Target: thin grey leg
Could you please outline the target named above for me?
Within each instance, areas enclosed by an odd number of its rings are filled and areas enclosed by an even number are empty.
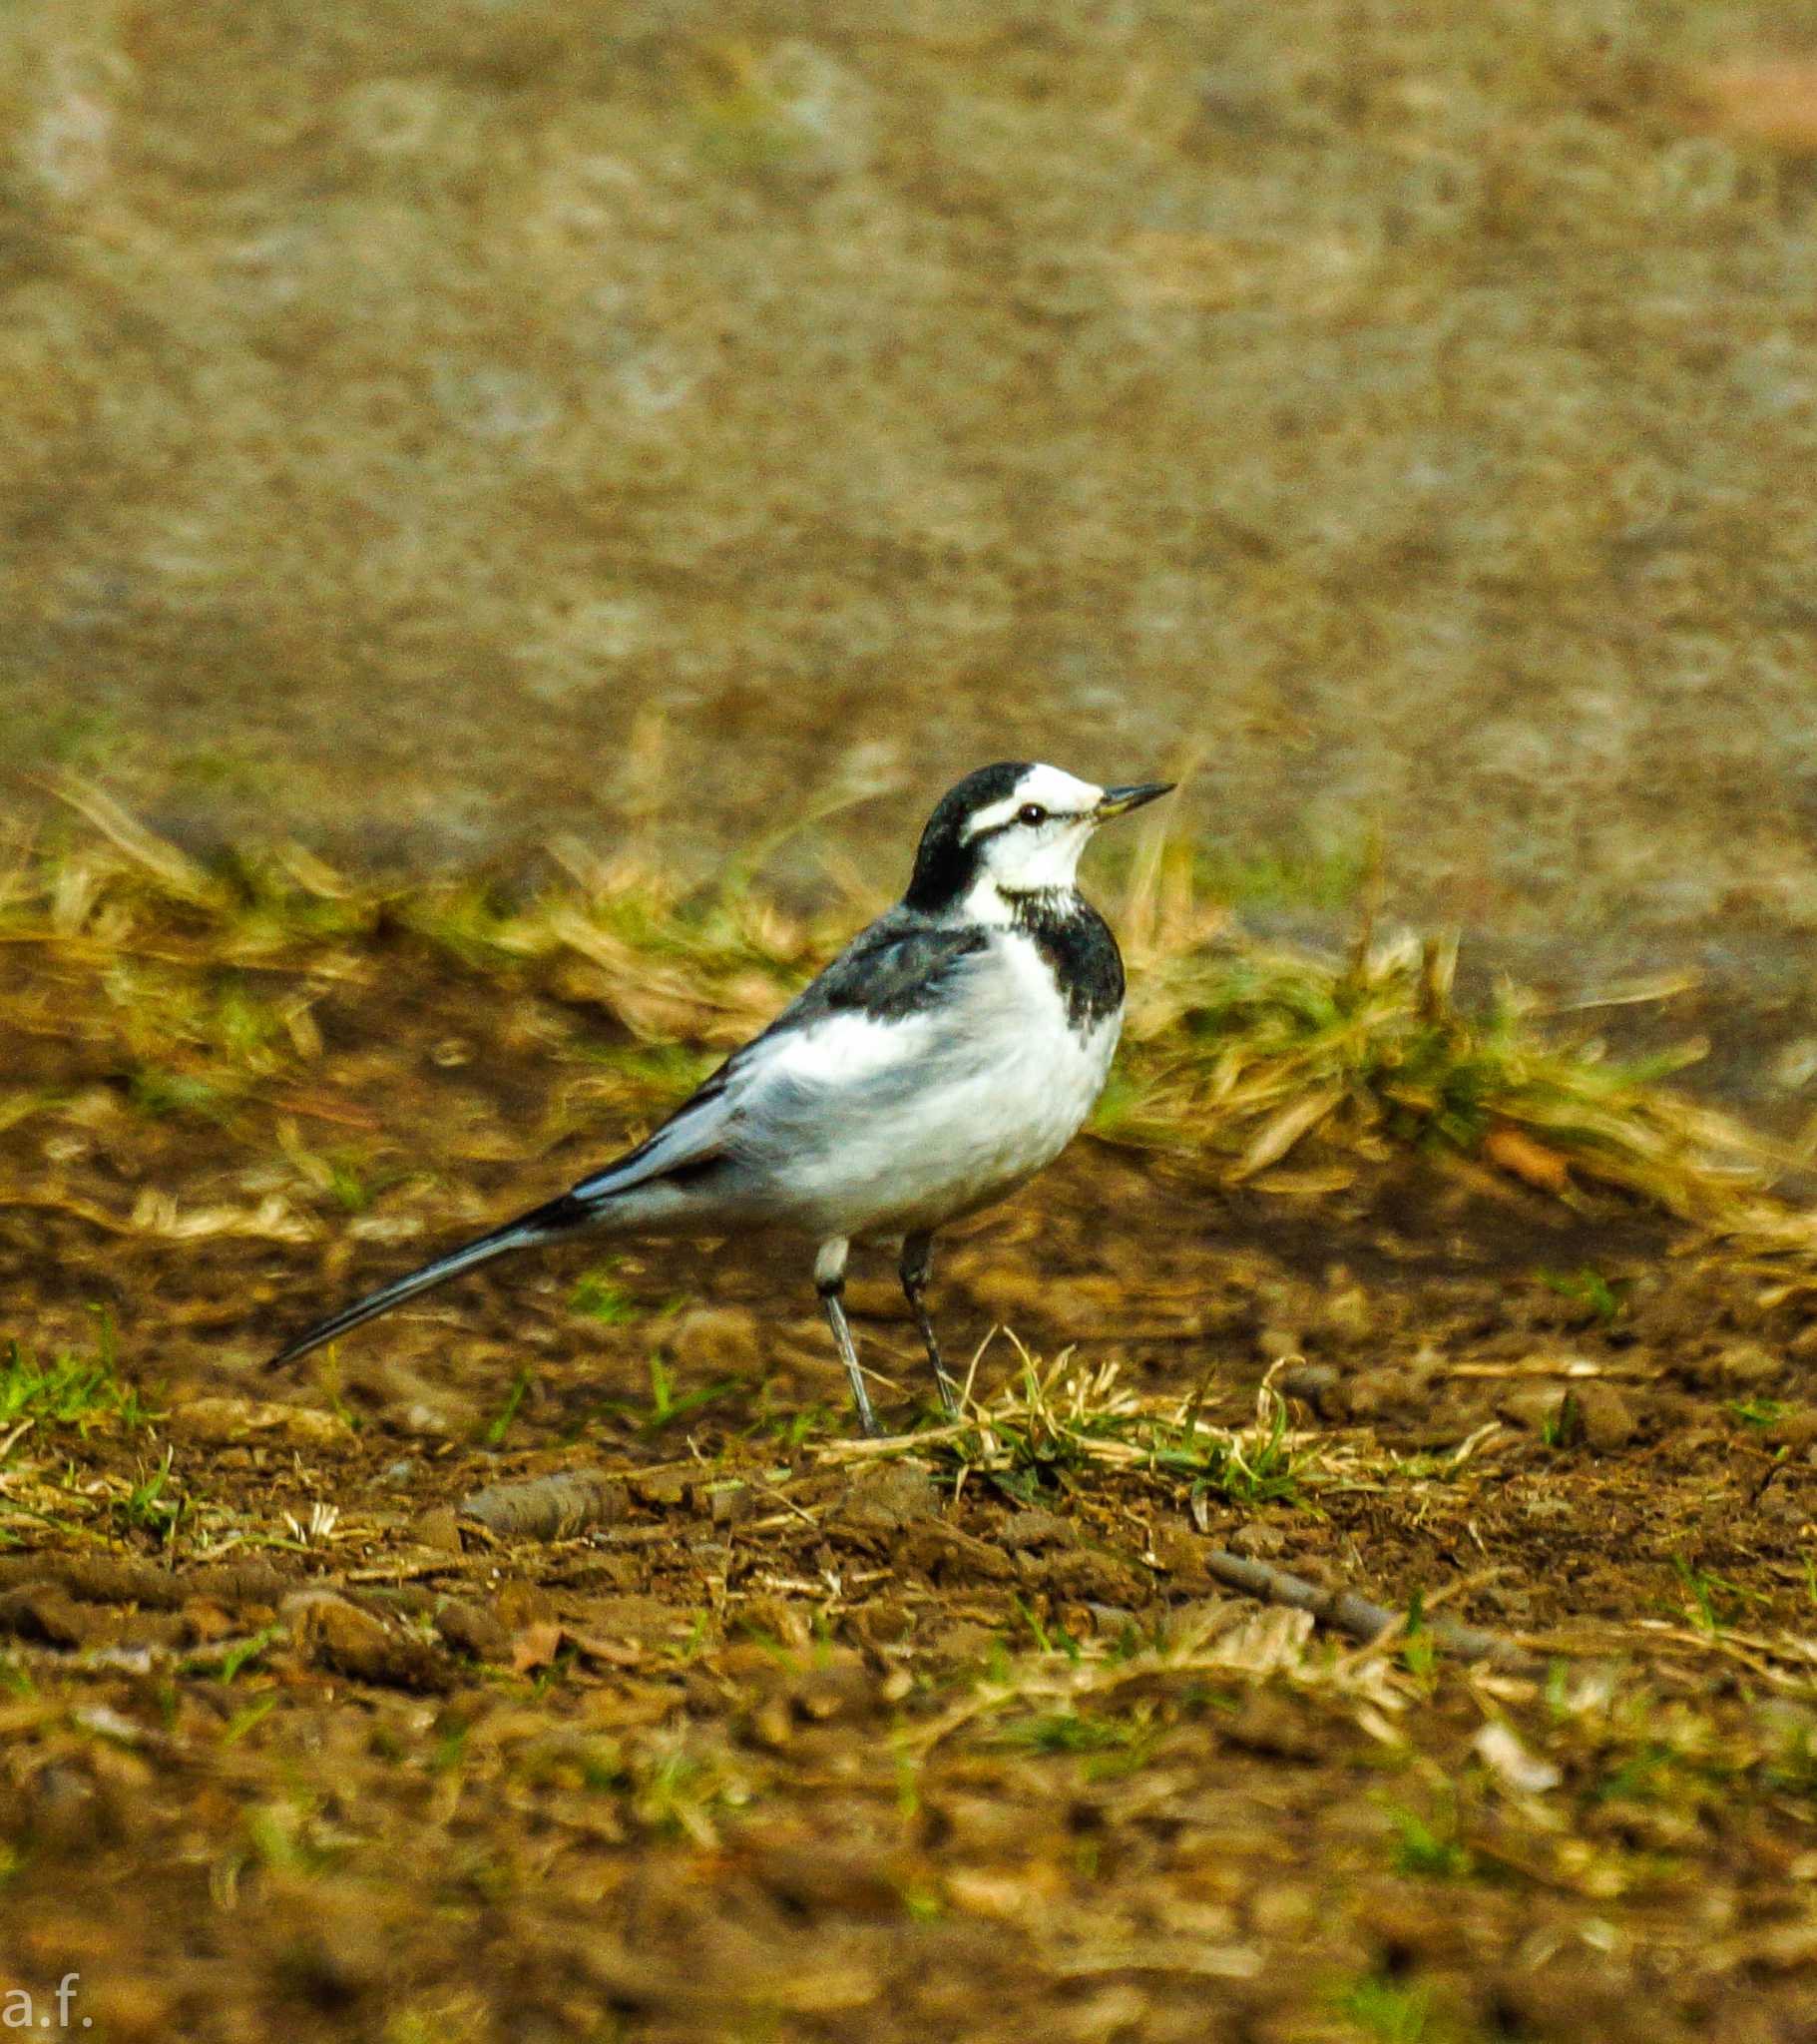
[[[877,1437],[881,1430],[875,1417],[842,1302],[845,1266],[850,1245],[842,1239],[822,1244],[815,1262],[816,1288],[848,1376],[861,1431],[869,1437]]]
[[[931,1231],[908,1235],[904,1241],[900,1265],[901,1283],[922,1337],[935,1374],[941,1402],[948,1418],[960,1417],[960,1389],[944,1363],[933,1323],[924,1302],[924,1290],[931,1277],[933,1237]]]

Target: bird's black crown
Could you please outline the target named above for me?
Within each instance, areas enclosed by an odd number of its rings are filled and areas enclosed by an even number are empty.
[[[979,854],[977,846],[963,842],[964,825],[975,812],[1009,796],[1032,767],[1029,762],[1003,762],[977,769],[953,786],[937,804],[922,834],[905,905],[926,912],[938,912],[963,898],[975,877]]]

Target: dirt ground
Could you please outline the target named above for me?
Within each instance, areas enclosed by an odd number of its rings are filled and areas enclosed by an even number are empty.
[[[856,1449],[800,1253],[758,1246],[629,1247],[498,1269],[272,1378],[258,1361],[320,1305],[568,1180],[619,1133],[580,1012],[404,951],[314,1009],[325,1047],[308,1084],[211,1116],[129,1094],[101,1031],[69,1026],[54,972],[0,1010],[1,1055],[57,1105],[4,1131],[0,1258],[14,1358],[0,1380],[0,1984],[48,2010],[65,1975],[96,2038],[652,2039],[1806,2039],[1817,2035],[1817,1405],[1806,1392],[1817,1292],[1610,1204],[1577,1212],[1474,1171],[1409,1159],[1335,1196],[1235,1193],[1094,1141],[945,1252],[936,1307],[956,1353],[988,1341],[964,1435],[935,1424],[912,1331],[880,1258],[853,1286],[860,1339],[908,1440]],[[1403,1619],[1372,1646],[1231,1590],[1212,1565],[1229,1553],[1366,1596]],[[1235,1448],[1191,1475],[1121,1446],[1194,1394],[1207,1438]],[[566,1473],[570,1524],[530,1538],[498,1518],[500,1489]],[[1446,1620],[1494,1631],[1508,1652],[1473,1664],[1446,1650]],[[44,1388],[60,1353],[92,1373]]]

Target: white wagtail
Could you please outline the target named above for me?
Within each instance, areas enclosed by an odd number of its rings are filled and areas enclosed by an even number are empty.
[[[814,1278],[866,1434],[878,1429],[841,1299],[851,1241],[902,1237],[900,1279],[950,1414],[958,1399],[924,1301],[935,1230],[1006,1197],[1054,1160],[1080,1128],[1103,1087],[1120,1032],[1126,987],[1121,954],[1110,928],[1074,885],[1079,857],[1098,824],[1170,791],[1165,782],[1102,789],[1049,766],[1007,762],[974,771],[945,795],[926,824],[905,898],[866,929],[757,1037],[737,1051],[644,1143],[566,1193],[352,1303],[298,1336],[266,1366],[275,1368],[486,1260],[582,1233],[704,1234],[780,1226],[818,1244]]]

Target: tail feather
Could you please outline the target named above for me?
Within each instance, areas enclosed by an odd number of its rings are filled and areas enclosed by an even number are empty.
[[[599,1221],[599,1208],[564,1195],[435,1260],[348,1305],[305,1330],[262,1366],[267,1370],[277,1369],[401,1303],[495,1258],[561,1238]]]

